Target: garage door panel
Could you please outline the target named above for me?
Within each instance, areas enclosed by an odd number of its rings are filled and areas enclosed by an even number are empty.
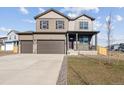
[[[13,43],[6,43],[5,46],[6,51],[12,51],[14,47]]]
[[[33,41],[21,41],[21,53],[33,53]]]
[[[62,41],[56,41],[50,40],[52,41],[38,41],[37,50],[38,48],[37,52],[39,53],[48,54],[64,54],[64,40]]]

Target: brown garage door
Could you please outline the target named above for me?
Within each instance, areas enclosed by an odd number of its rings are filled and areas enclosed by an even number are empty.
[[[41,54],[39,53],[44,54],[64,54],[65,53],[64,40],[62,41],[50,40],[46,40],[44,41],[38,41],[37,44],[37,53],[38,53]]]
[[[33,53],[33,41],[21,41],[21,53]]]

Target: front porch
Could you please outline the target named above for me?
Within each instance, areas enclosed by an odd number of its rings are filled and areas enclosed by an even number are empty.
[[[96,31],[89,31],[85,32],[87,31],[83,32],[75,31],[72,32],[68,31],[67,36],[67,40],[66,38],[67,42],[67,52],[68,54],[71,53],[75,53],[75,54],[79,53],[77,54],[81,53],[86,54],[84,53],[88,54],[86,53],[92,53],[89,51],[96,51],[97,47],[97,33],[100,33]],[[94,39],[93,41],[93,36],[95,36]],[[93,53],[94,55],[94,52]]]

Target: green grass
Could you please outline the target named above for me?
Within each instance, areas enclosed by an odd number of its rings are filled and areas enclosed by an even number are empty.
[[[124,84],[124,60],[120,60],[117,64],[117,62],[114,58],[112,61],[112,62],[111,66],[110,64],[105,64],[106,61],[102,59],[100,60],[96,57],[94,57],[90,58],[92,57],[82,56],[72,56],[68,57],[68,70],[67,83],[70,85],[83,85],[81,84],[88,85],[90,84],[95,85],[93,84],[98,85],[105,84],[109,85],[114,84]]]

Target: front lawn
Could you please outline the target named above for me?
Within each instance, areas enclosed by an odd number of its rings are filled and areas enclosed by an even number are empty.
[[[75,84],[73,85],[83,85],[81,84],[87,85],[92,84],[90,85],[98,84],[96,85],[103,84],[124,84],[124,60],[120,60],[118,63],[116,59],[111,60],[112,64],[110,65],[111,64],[106,64],[106,59],[101,57],[101,59],[100,59],[96,56],[92,57],[84,56],[69,56],[68,59],[68,67],[67,84],[71,85]]]

